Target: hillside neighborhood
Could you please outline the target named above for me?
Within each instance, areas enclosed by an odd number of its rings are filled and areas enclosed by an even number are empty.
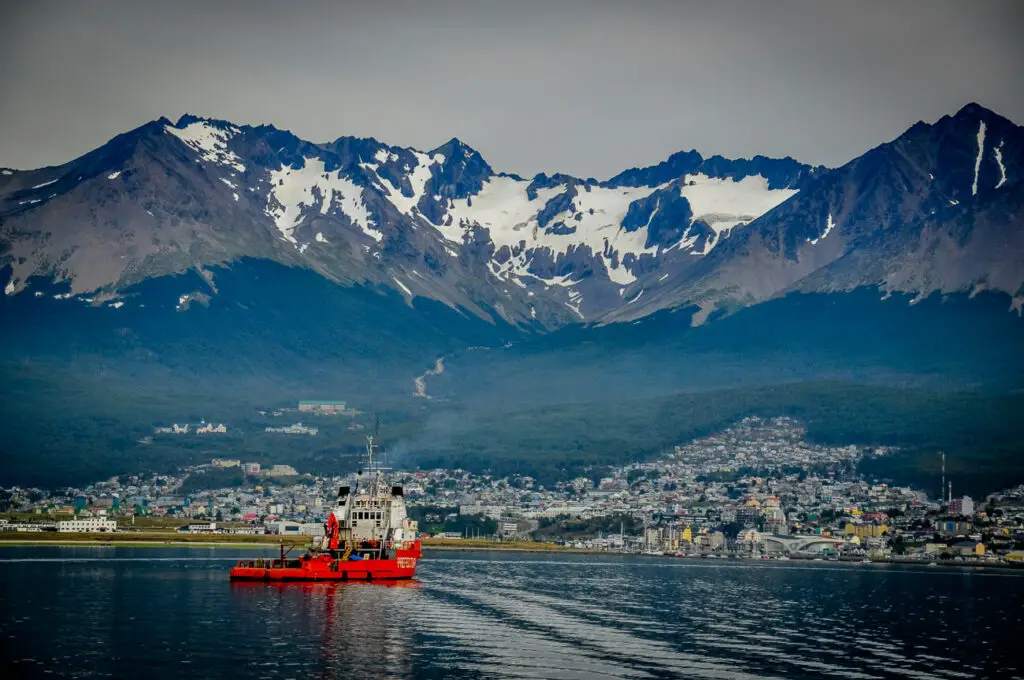
[[[889,448],[827,447],[806,442],[804,429],[795,419],[748,417],[720,433],[677,446],[652,461],[622,466],[599,478],[581,477],[545,487],[526,475],[500,478],[444,469],[396,471],[393,481],[403,485],[410,510],[425,535],[452,540],[476,537],[503,540],[550,542],[581,549],[654,554],[723,557],[728,555],[825,558],[961,560],[989,563],[1022,560],[1024,544],[1024,486],[992,494],[978,503],[966,496],[935,499],[919,489],[867,483],[854,472],[863,456],[883,456],[893,452]],[[343,477],[314,477],[282,464],[269,466],[233,459],[214,459],[208,464],[186,468],[173,475],[126,475],[60,493],[14,487],[0,491],[0,509],[20,518],[0,522],[0,529],[9,532],[60,532],[131,531],[135,517],[179,518],[183,533],[213,533],[319,535]],[[245,476],[242,486],[182,492],[194,480],[233,468]]]

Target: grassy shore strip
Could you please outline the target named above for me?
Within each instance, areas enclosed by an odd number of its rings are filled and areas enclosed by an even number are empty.
[[[229,543],[175,542],[133,541],[125,541],[114,543],[107,543],[96,541],[79,541],[70,540],[66,541],[33,542],[27,541],[6,541],[0,542],[0,550],[6,547],[65,547],[132,548],[246,548],[271,549],[276,550],[277,546],[264,543]]]
[[[309,544],[309,537],[281,537],[273,535],[187,534],[164,531],[146,531],[140,532],[106,533],[67,533],[45,532],[38,533],[10,532],[0,532],[0,546],[64,545],[137,546],[185,546],[262,547],[277,546],[282,542],[287,546],[304,546]],[[533,552],[565,552],[588,553],[601,551],[579,549],[547,543],[521,542],[510,541],[498,542],[481,539],[422,539],[422,546],[426,549],[455,550],[491,550]]]
[[[478,551],[509,551],[543,553],[565,552],[585,554],[590,553],[608,553],[606,551],[578,548],[553,544],[523,541],[492,541],[484,539],[431,539],[421,539],[422,549],[453,550]]]
[[[78,533],[66,533],[46,532],[36,533],[14,532],[1,532],[0,537],[0,546],[55,545],[150,546],[166,545],[179,547],[183,546],[262,547],[278,546],[283,542],[287,546],[300,546],[309,544],[309,537],[283,537],[268,535],[249,535],[185,534],[173,532]]]

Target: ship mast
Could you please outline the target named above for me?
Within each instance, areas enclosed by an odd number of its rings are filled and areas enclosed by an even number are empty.
[[[379,432],[379,417],[375,423],[374,434],[366,436],[366,448],[367,462],[366,472],[370,477],[367,481],[366,493],[376,496],[383,496],[388,495],[388,490],[386,482],[383,477],[383,473],[390,468],[382,467],[378,464],[375,464],[373,459],[376,446],[374,441]]]

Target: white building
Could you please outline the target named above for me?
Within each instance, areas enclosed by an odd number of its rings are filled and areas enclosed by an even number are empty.
[[[571,517],[577,517],[589,512],[591,508],[585,505],[573,505],[566,504],[562,505],[552,505],[542,509],[527,511],[523,513],[523,516],[529,518],[552,518],[561,515],[567,515]]]
[[[502,506],[486,505],[477,503],[473,504],[459,505],[459,515],[482,515],[488,519],[501,520],[504,514]]]
[[[190,523],[187,526],[179,528],[179,532],[196,534],[205,533],[217,533],[217,527],[216,522],[196,522]]]
[[[516,522],[502,522],[500,527],[502,538],[507,539],[515,538],[518,534],[518,526]]]
[[[292,466],[288,465],[275,464],[271,469],[265,470],[263,474],[270,477],[287,476],[297,476],[298,472]]]
[[[104,518],[88,518],[84,519],[65,520],[57,522],[57,532],[62,533],[112,532],[117,531],[117,521]]]
[[[305,426],[300,422],[292,425],[281,427],[266,427],[264,432],[272,433],[295,434],[304,434],[314,436],[318,433],[318,428],[314,426]]]
[[[283,535],[316,536],[324,536],[324,526],[319,523],[301,523],[288,521],[266,522],[266,530],[268,534]]]
[[[974,504],[972,499],[968,496],[964,496],[960,499],[953,499],[950,505],[950,512],[957,515],[972,516],[974,513]]]

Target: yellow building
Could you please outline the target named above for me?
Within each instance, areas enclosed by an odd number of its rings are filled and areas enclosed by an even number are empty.
[[[680,540],[687,543],[692,543],[693,537],[692,531],[691,527],[687,526],[683,531],[681,535]]]
[[[1006,562],[1024,563],[1024,551],[1014,551],[1009,553],[1005,557]]]
[[[845,526],[845,533],[849,536],[856,536],[861,538],[872,537],[880,537],[888,534],[888,527],[885,525],[859,524],[847,523]]]
[[[956,553],[962,556],[983,556],[986,551],[985,546],[982,542],[966,541],[956,543],[952,546]]]

